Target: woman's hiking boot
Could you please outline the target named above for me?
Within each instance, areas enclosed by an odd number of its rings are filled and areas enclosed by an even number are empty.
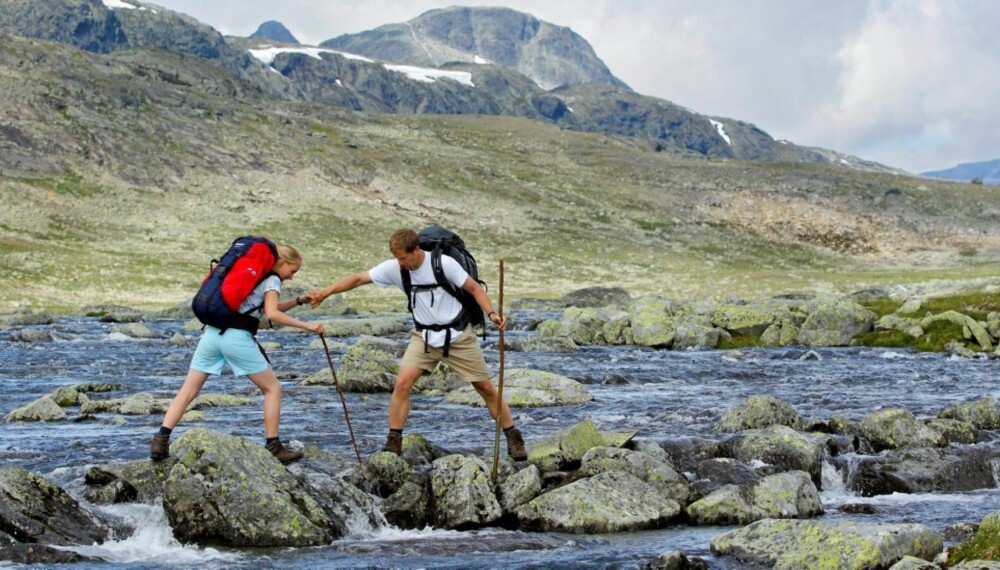
[[[505,432],[507,443],[507,448],[508,454],[514,461],[522,461],[527,460],[528,456],[523,438],[521,433],[518,428],[513,428]]]
[[[302,458],[304,454],[302,450],[295,451],[284,448],[280,440],[275,439],[275,440],[265,445],[266,449],[283,464],[288,464],[297,461]]]
[[[402,450],[402,434],[394,432],[389,432],[386,442],[381,451],[392,453],[396,455],[400,455]]]
[[[155,434],[152,439],[150,450],[150,457],[152,461],[160,461],[169,457],[169,435]]]

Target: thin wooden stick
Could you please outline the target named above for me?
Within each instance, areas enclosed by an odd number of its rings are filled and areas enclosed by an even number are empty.
[[[495,484],[497,480],[500,440],[502,407],[503,399],[504,370],[505,360],[504,333],[504,327],[499,328],[499,357],[498,386],[497,397],[495,406],[496,412],[496,430],[495,435],[494,458],[492,469],[492,480]],[[504,258],[499,258],[499,286],[498,315],[503,322],[504,270]]]
[[[324,335],[320,334],[320,336],[334,381],[334,383],[341,400],[352,443],[358,459],[362,477],[366,477],[366,470],[358,448],[351,424],[345,397],[339,385],[339,383],[332,360]]]

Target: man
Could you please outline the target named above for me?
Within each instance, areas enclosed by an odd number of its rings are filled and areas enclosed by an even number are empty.
[[[502,401],[497,411],[497,392],[491,381],[484,357],[470,326],[451,328],[459,319],[462,308],[461,302],[437,284],[432,267],[431,256],[419,247],[418,233],[411,229],[399,229],[390,237],[389,246],[394,259],[386,260],[370,270],[343,277],[324,289],[310,292],[307,296],[312,306],[317,307],[326,297],[372,283],[384,288],[392,284],[404,291],[403,271],[409,272],[411,287],[409,302],[416,327],[411,333],[410,340],[400,365],[389,406],[389,431],[383,451],[401,454],[402,433],[410,411],[409,394],[416,380],[424,373],[432,371],[439,361],[444,362],[465,381],[470,382],[483,399],[491,415],[496,419],[499,412],[501,427],[506,435],[508,454],[516,461],[528,459],[522,435],[516,427],[506,402]],[[507,321],[495,311],[486,290],[451,257],[442,254],[441,265],[445,276],[454,286],[470,293],[490,320],[501,329],[505,329]]]

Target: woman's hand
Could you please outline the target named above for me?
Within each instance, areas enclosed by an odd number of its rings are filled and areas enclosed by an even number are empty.
[[[311,323],[307,323],[307,330],[314,333],[321,335],[325,335],[325,328],[323,324],[319,322],[313,322]]]

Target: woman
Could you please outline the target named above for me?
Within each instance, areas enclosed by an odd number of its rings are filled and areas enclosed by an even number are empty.
[[[285,465],[301,458],[302,452],[283,449],[279,436],[281,385],[251,332],[235,328],[223,330],[207,325],[197,347],[183,385],[169,406],[159,430],[153,437],[151,445],[151,460],[159,461],[169,456],[169,439],[172,431],[209,376],[221,374],[225,364],[229,364],[235,375],[245,375],[262,391],[264,398],[264,419],[267,450]],[[302,261],[299,252],[289,245],[279,244],[277,248],[278,258],[272,271],[250,294],[239,308],[239,312],[258,317],[264,316],[273,324],[291,326],[322,335],[326,331],[321,323],[308,323],[287,315],[283,312],[305,302],[298,299],[278,301],[282,281],[291,280],[301,267]]]

